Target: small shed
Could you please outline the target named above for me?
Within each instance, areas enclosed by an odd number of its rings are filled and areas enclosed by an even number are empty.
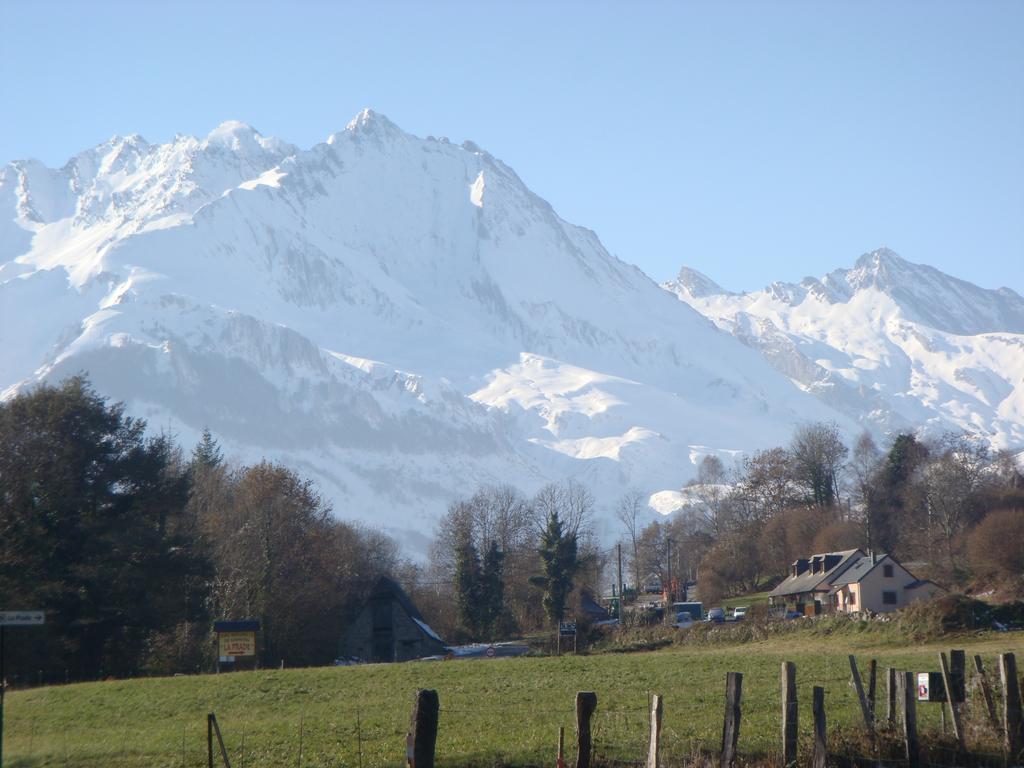
[[[448,650],[444,641],[431,629],[403,589],[394,580],[381,576],[340,639],[340,656],[352,657],[371,662],[397,662],[443,654]]]

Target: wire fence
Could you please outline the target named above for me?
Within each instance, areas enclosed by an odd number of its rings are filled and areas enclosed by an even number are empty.
[[[130,768],[196,768],[207,765],[206,712],[216,710],[232,768],[316,768],[404,766],[413,690],[391,686],[384,675],[379,690],[334,688],[322,692],[281,672],[251,672],[267,682],[265,696],[280,698],[279,711],[263,701],[257,711],[241,693],[241,675],[222,675],[190,704],[169,695],[175,679],[166,679],[143,699],[131,690],[131,683],[110,683],[124,688],[124,695],[96,696],[96,702],[41,689],[22,691],[5,722],[5,765],[15,768],[48,766]],[[740,741],[741,765],[782,765],[779,669],[743,653],[730,656],[688,661],[715,668],[701,678],[720,682],[686,685],[694,670],[683,664],[652,680],[650,691],[625,690],[614,682],[580,676],[570,681],[543,681],[536,690],[515,681],[516,664],[508,664],[509,682],[487,688],[471,676],[459,686],[439,686],[438,766],[553,766],[559,727],[565,729],[568,758],[574,756],[575,690],[597,690],[599,703],[591,724],[595,766],[643,766],[649,743],[651,694],[664,691],[664,717],[661,734],[662,766],[685,766],[716,762],[721,747],[726,671],[744,671]],[[880,743],[873,750],[865,738],[859,703],[849,667],[832,658],[800,663],[797,679],[801,765],[808,764],[812,748],[810,705],[813,686],[825,687],[830,764],[845,766],[906,766],[896,728],[880,727]],[[922,766],[1004,766],[997,736],[985,722],[984,706],[973,696],[966,704],[966,721],[974,738],[968,763],[943,730],[939,703],[917,706]],[[875,709],[878,719],[885,718],[885,690],[880,663]],[[32,697],[45,694],[52,711],[43,713],[31,706]],[[550,686],[563,686],[552,696]],[[159,698],[167,690],[166,706]],[[143,730],[134,723],[149,722]]]

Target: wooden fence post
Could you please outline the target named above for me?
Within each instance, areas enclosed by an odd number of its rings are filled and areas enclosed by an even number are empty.
[[[982,691],[990,723],[997,734],[1000,732],[1000,726],[996,711],[990,683],[985,672],[981,655],[974,655],[974,661],[975,667]]]
[[[862,714],[869,737],[874,741],[874,725],[871,711],[869,710],[861,678],[857,666],[855,656],[851,654],[848,658],[853,678],[861,709]]]
[[[735,761],[741,721],[742,673],[728,671],[726,683],[726,708],[723,729],[722,748],[720,762],[721,768],[731,768]]]
[[[215,714],[211,711],[208,715],[208,767],[212,768],[214,760],[213,739],[215,734],[219,747],[219,749],[225,768],[230,768],[230,762],[228,756]]]
[[[939,653],[940,666],[944,685],[946,692],[946,698],[952,722],[954,735],[957,741],[959,750],[963,752],[965,748],[964,738],[959,709],[955,703],[955,699],[957,694],[944,651]]]
[[[812,768],[826,768],[827,747],[826,736],[826,719],[824,701],[824,688],[816,685],[813,689],[813,702],[814,744],[813,749]]]
[[[797,758],[798,724],[798,707],[796,677],[796,666],[794,662],[783,661],[781,667],[782,724],[783,756],[783,766],[790,766],[795,765]]]
[[[877,681],[877,662],[874,658],[869,661],[868,674],[868,689],[867,696],[868,706],[873,726],[876,722],[876,703]]]
[[[897,705],[897,678],[896,669],[892,667],[886,667],[887,693],[886,720],[890,726],[894,725],[896,719]]]
[[[955,694],[954,701],[957,704],[962,716],[963,706],[966,701],[966,656],[964,650],[951,649],[949,659],[951,680]]]
[[[433,768],[434,764],[437,733],[439,722],[439,698],[436,690],[418,689],[415,695],[415,701],[411,721],[412,758],[415,768]]]
[[[663,700],[661,695],[654,694],[652,700],[651,711],[650,734],[650,740],[646,768],[659,768],[659,761],[660,739],[663,715]]]
[[[565,768],[564,755],[564,727],[560,726],[558,732],[558,742],[557,753],[556,768]]]
[[[1020,685],[1018,681],[1015,657],[1013,653],[1000,654],[1000,671],[1003,694],[1004,729],[1005,749],[1010,761],[1017,760],[1021,747],[1021,731],[1022,721]]]
[[[900,706],[902,713],[905,747],[905,757],[909,768],[919,768],[919,747],[917,738],[916,717],[916,687],[913,672],[902,672],[900,688],[901,696]]]
[[[597,697],[595,692],[578,692],[576,696],[577,742],[577,751],[576,768],[589,768],[591,764],[592,753],[591,720],[597,706]]]

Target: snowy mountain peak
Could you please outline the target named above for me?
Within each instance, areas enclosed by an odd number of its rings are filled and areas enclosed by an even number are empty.
[[[688,266],[683,266],[675,279],[665,286],[673,291],[679,290],[684,291],[690,296],[696,298],[701,298],[714,295],[725,295],[730,293],[706,275]]]
[[[224,122],[203,139],[183,135],[158,146],[123,139],[81,154],[60,171],[29,163],[0,168],[0,393],[85,370],[101,393],[126,402],[132,413],[194,437],[205,425],[241,460],[279,459],[318,479],[340,513],[405,533],[428,531],[450,501],[484,483],[511,482],[529,493],[548,482],[573,477],[592,486],[598,498],[613,500],[632,484],[657,492],[680,487],[707,453],[760,449],[784,441],[797,418],[846,421],[777,374],[763,360],[607,251],[594,233],[565,221],[509,168],[470,142],[461,146],[406,134],[385,117],[366,109],[325,144],[301,151],[237,121]]]
[[[375,111],[370,108],[364,108],[347,124],[346,131],[354,133],[396,132],[403,133],[395,124],[384,115]]]
[[[776,282],[760,291],[729,295],[689,289],[679,279],[663,286],[747,345],[756,349],[780,372],[839,411],[886,432],[910,429],[936,434],[946,430],[963,430],[987,435],[999,446],[1015,446],[1024,440],[1024,299],[1009,289],[988,290],[946,274],[930,266],[909,262],[885,247],[860,256],[852,268],[835,270],[821,279],[806,278],[798,283]]]

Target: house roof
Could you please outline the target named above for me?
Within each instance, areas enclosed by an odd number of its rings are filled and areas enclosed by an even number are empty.
[[[428,625],[411,600],[399,584],[386,576],[381,576],[364,602],[364,607],[372,601],[393,599],[399,603],[403,609],[425,634],[444,645],[443,639]]]
[[[877,555],[873,558],[869,555],[863,556],[832,581],[832,587],[838,587],[859,582],[865,577],[878,565],[885,561],[892,563],[897,562],[886,554]]]
[[[809,560],[830,555],[842,558],[832,568],[825,572],[813,573],[809,570],[797,576],[790,576],[769,593],[769,597],[775,597],[827,590],[837,576],[845,571],[857,556],[863,557],[864,553],[858,549],[816,554]]]

